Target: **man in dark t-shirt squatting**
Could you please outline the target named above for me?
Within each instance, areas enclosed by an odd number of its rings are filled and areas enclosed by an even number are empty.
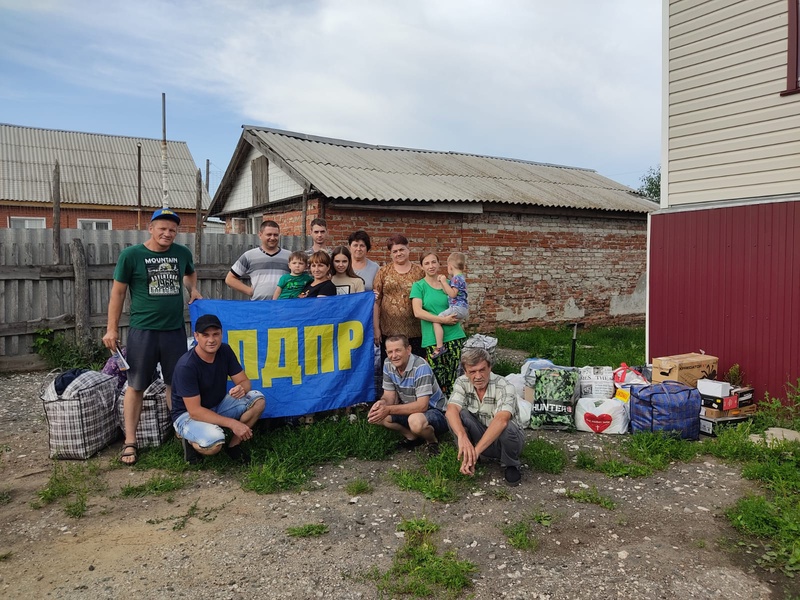
[[[253,434],[252,428],[263,412],[266,400],[260,391],[251,390],[251,384],[230,346],[222,341],[222,327],[217,315],[205,314],[196,319],[194,335],[197,345],[179,359],[173,374],[172,415],[173,425],[177,433],[182,439],[185,460],[191,464],[200,462],[203,456],[216,454],[223,448],[230,458],[238,462],[247,463],[250,459],[249,454],[241,446],[241,442],[251,439]],[[230,430],[233,435],[226,446],[224,428]],[[230,390],[226,390],[229,376],[235,385]]]

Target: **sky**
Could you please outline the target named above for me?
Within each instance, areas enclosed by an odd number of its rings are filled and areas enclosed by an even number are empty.
[[[245,124],[381,145],[480,154],[594,169],[602,175],[635,188],[660,158],[661,56],[661,2],[657,0],[275,0],[79,0],[0,0],[0,122],[25,126],[160,139],[162,134],[161,94],[166,93],[167,138],[186,142],[202,174],[209,159],[212,194],[223,176]]]

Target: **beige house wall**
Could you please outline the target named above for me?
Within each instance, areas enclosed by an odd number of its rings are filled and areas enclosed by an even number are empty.
[[[661,207],[793,194],[798,192],[800,177],[800,96],[780,96],[785,88],[788,32],[786,0],[712,0],[699,5],[693,0],[665,0],[668,4],[666,63],[667,75],[666,162],[661,171],[667,173]]]

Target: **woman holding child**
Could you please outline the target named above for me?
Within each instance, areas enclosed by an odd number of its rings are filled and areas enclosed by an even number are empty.
[[[421,321],[422,345],[427,353],[427,358],[442,390],[446,395],[451,392],[458,373],[461,352],[466,336],[464,331],[456,315],[440,316],[449,307],[449,296],[445,291],[439,277],[440,263],[437,255],[432,252],[423,255],[421,262],[425,277],[413,284],[410,295],[414,316]],[[438,350],[433,326],[434,322],[443,326],[443,350]]]

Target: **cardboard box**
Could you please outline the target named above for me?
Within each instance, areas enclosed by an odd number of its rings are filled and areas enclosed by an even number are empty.
[[[712,396],[701,394],[702,404],[705,407],[720,411],[724,411],[739,408],[738,397],[734,395],[723,397]]]
[[[664,357],[654,358],[652,367],[653,383],[662,382],[668,380],[678,381],[692,387],[696,387],[698,379],[716,379],[718,363],[718,358],[713,356],[695,353],[682,354]]]
[[[700,415],[712,419],[717,419],[731,417],[750,415],[754,414],[756,411],[756,405],[752,404],[744,407],[727,410],[717,410],[706,407],[701,407]]]
[[[731,385],[727,382],[708,379],[699,379],[697,382],[697,387],[701,394],[706,395],[720,397],[731,396]]]
[[[746,421],[750,419],[752,415],[744,415],[746,416],[730,417],[717,419],[713,419],[702,416],[700,418],[700,432],[711,437],[716,437],[722,428],[734,425],[738,423]]]
[[[731,391],[732,394],[737,396],[738,400],[738,406],[741,407],[755,404],[754,403],[754,391],[752,387],[741,387],[737,388],[733,388]]]

